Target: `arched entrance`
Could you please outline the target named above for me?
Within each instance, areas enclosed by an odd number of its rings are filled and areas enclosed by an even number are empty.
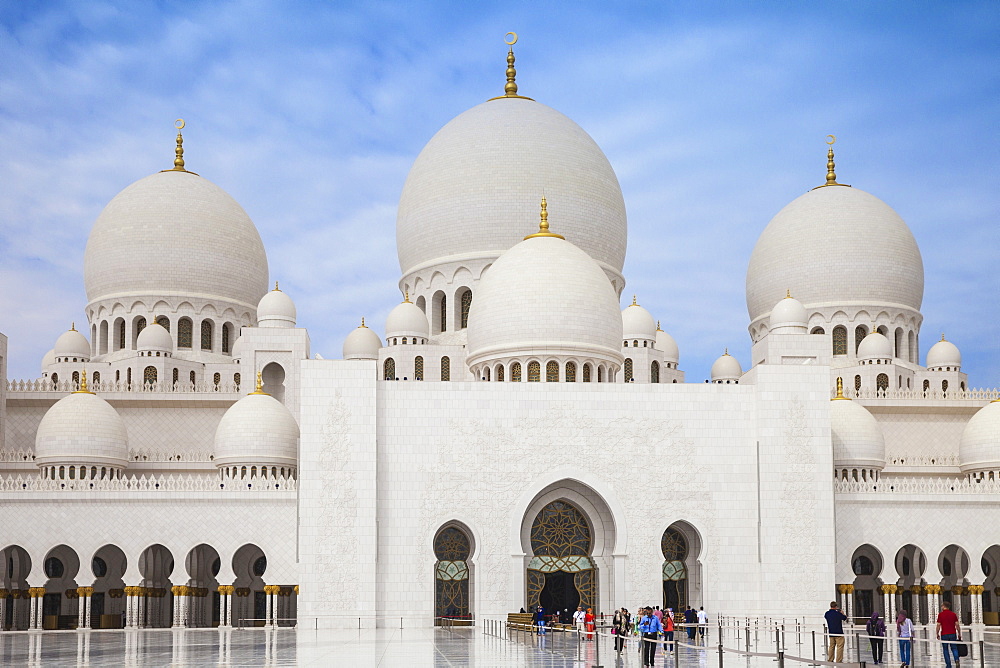
[[[66,630],[76,628],[78,617],[77,599],[65,594],[70,593],[75,594],[77,587],[76,577],[80,567],[80,561],[76,551],[66,545],[59,545],[48,552],[44,558],[43,569],[47,579],[44,584],[45,592],[42,607],[42,628],[49,630],[61,629]]]
[[[139,627],[166,628],[172,625],[172,608],[173,600],[171,592],[172,584],[170,577],[174,569],[174,558],[169,549],[159,543],[145,549],[139,557],[138,566],[142,578],[141,585],[145,591],[138,599],[138,611],[137,618]]]
[[[914,622],[918,624],[923,623],[926,616],[926,606],[923,594],[923,583],[922,576],[926,568],[926,557],[920,548],[912,544],[907,544],[898,551],[895,558],[895,567],[899,577],[896,583],[899,589],[897,595],[897,610],[906,610]]]
[[[971,624],[971,601],[969,597],[967,587],[969,583],[966,577],[969,571],[970,561],[968,553],[960,546],[953,544],[943,549],[939,555],[938,560],[939,571],[942,576],[940,583],[942,587],[941,596],[941,602],[948,602],[963,624]]]
[[[688,605],[696,606],[700,605],[701,595],[698,573],[698,556],[701,551],[701,542],[698,534],[687,522],[674,522],[662,534],[660,548],[664,559],[662,570],[663,592],[663,608],[682,612]]]
[[[121,628],[127,599],[124,596],[124,584],[123,576],[127,567],[127,559],[123,550],[116,545],[108,544],[97,550],[91,560],[91,570],[93,574],[93,593],[90,600],[91,610],[91,627],[96,629]]]
[[[540,605],[548,611],[575,610],[578,605],[588,608],[596,606],[597,572],[590,557],[593,544],[591,527],[586,517],[576,506],[563,499],[550,502],[539,511],[531,525],[530,538],[532,555],[527,568],[527,602],[530,609]]]
[[[216,579],[221,567],[221,559],[215,548],[206,544],[200,544],[188,552],[185,561],[185,567],[189,576],[187,583],[189,594],[187,617],[187,625],[193,627],[211,627],[219,625],[220,609],[220,595],[218,591],[219,584]]]
[[[266,594],[264,590],[265,582],[263,578],[267,568],[267,559],[262,549],[253,544],[245,544],[236,551],[232,560],[233,571],[236,577],[233,583],[235,590],[231,603],[232,607],[232,621],[234,625],[264,626],[266,614]]]
[[[472,545],[469,534],[464,528],[451,524],[442,528],[434,538],[434,551],[437,561],[435,565],[435,616],[438,622],[443,618],[460,619],[468,619],[471,614],[471,569],[468,561],[472,551]]]
[[[883,583],[880,578],[883,567],[883,559],[881,554],[873,545],[865,544],[856,549],[852,557],[852,567],[855,577],[853,584],[855,604],[852,612],[855,620],[862,620],[868,618],[876,610],[884,614],[880,587]]]
[[[993,626],[1000,626],[1000,607],[997,595],[1000,590],[1000,545],[993,545],[984,552],[981,561],[982,570],[985,576],[983,598],[983,620],[986,625]]]
[[[2,559],[2,573],[0,573],[0,583],[9,593],[5,599],[0,599],[0,631],[7,630],[25,630],[29,628],[30,614],[30,603],[28,579],[32,566],[29,554],[22,546],[12,545],[0,551]]]

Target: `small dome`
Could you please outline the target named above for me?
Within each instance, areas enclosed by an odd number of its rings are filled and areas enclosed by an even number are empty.
[[[769,329],[771,333],[777,330],[788,332],[799,331],[804,332],[807,327],[808,319],[807,311],[801,302],[791,296],[790,292],[786,292],[786,297],[781,300],[773,307],[769,316]]]
[[[345,339],[343,346],[343,357],[345,360],[360,359],[366,359],[373,360],[378,358],[379,349],[382,347],[382,342],[376,333],[365,325],[362,318],[362,324],[348,335]]]
[[[679,349],[677,344],[673,337],[669,334],[660,329],[658,323],[656,333],[656,337],[654,347],[664,353],[664,361],[679,362]]]
[[[231,355],[234,360],[240,360],[242,357],[242,337],[240,334],[236,339],[232,347],[232,351]]]
[[[279,284],[275,283],[275,288],[263,296],[257,306],[258,327],[283,328],[293,328],[296,324],[296,307],[290,297],[278,288]]]
[[[68,357],[81,359],[81,361],[89,360],[91,353],[90,345],[86,338],[83,334],[76,330],[74,325],[74,327],[60,335],[56,342],[53,350],[56,358],[60,359]]]
[[[743,374],[741,366],[737,359],[726,352],[713,363],[711,370],[711,380],[714,382],[737,381]]]
[[[637,304],[635,296],[633,302],[621,312],[623,328],[623,340],[643,340],[654,341],[656,337],[656,324],[651,314],[643,307]]]
[[[833,447],[834,467],[853,467],[872,468],[880,470],[885,467],[885,443],[883,433],[877,421],[871,413],[858,403],[845,398],[839,398],[831,401],[831,436]]]
[[[959,451],[959,463],[962,473],[968,473],[993,470],[1000,470],[1000,400],[994,400],[975,413],[966,425],[961,436]]]
[[[863,338],[858,348],[857,355],[859,359],[891,359],[893,355],[892,345],[886,337],[877,331],[874,331]]]
[[[294,417],[284,405],[270,395],[258,391],[243,397],[227,410],[220,421],[216,431],[214,445],[214,460],[217,467],[233,465],[244,465],[296,467],[299,429]]]
[[[942,334],[942,339],[933,345],[928,351],[926,357],[926,365],[928,369],[936,369],[940,367],[953,367],[956,371],[960,369],[962,361],[960,351],[953,343],[946,341]]]
[[[161,325],[155,322],[148,325],[142,330],[137,338],[137,349],[141,351],[156,351],[173,352],[173,341],[169,332]]]
[[[43,373],[47,371],[49,366],[55,363],[56,359],[54,349],[50,349],[43,357],[41,364],[41,369]]]
[[[417,337],[425,339],[429,336],[429,324],[426,316],[422,310],[406,298],[403,302],[394,307],[386,319],[386,334],[387,340],[392,337]]]
[[[89,392],[81,391],[70,394],[56,402],[44,415],[36,431],[35,450],[35,462],[40,466],[58,464],[81,464],[122,468],[128,465],[128,439],[124,421],[114,408],[105,400]]]
[[[482,362],[520,356],[592,358],[617,366],[621,364],[622,320],[616,291],[600,265],[576,245],[551,233],[545,232],[530,236],[503,254],[483,276],[469,320],[468,333],[468,363],[470,367]]]

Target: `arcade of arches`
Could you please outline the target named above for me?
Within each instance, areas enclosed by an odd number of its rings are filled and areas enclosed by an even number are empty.
[[[266,584],[267,558],[258,546],[246,543],[230,556],[234,580],[229,584],[216,579],[221,570],[222,557],[212,545],[200,544],[186,552],[180,568],[169,548],[158,544],[147,547],[138,555],[136,563],[142,580],[130,586],[124,580],[128,556],[117,545],[107,544],[85,560],[69,545],[59,545],[48,551],[40,565],[32,563],[27,550],[15,544],[0,551],[3,568],[0,584],[0,630],[71,629],[262,626],[292,626],[296,615],[298,587],[294,585]]]
[[[868,618],[875,610],[892,620],[900,609],[906,610],[917,624],[932,623],[941,603],[948,602],[964,624],[1000,625],[1000,545],[992,545],[979,556],[979,575],[972,572],[973,554],[955,544],[943,548],[935,557],[930,557],[918,546],[909,544],[900,548],[887,564],[882,553],[874,545],[866,544],[856,548],[851,558],[852,582],[837,585],[840,601],[847,615],[856,619]]]

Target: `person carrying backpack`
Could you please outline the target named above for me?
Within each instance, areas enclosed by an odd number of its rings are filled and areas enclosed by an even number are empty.
[[[882,663],[886,631],[884,621],[881,617],[879,612],[875,611],[866,624],[866,633],[869,637],[873,662],[875,664],[880,664]]]

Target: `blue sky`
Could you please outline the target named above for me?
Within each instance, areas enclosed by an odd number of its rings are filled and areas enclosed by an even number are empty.
[[[887,201],[908,222],[922,250],[926,276],[921,357],[942,331],[961,348],[972,387],[1000,386],[1000,243],[1000,66],[1000,2],[452,3],[160,2],[0,3],[0,282],[0,331],[10,336],[9,377],[37,378],[40,358],[72,320],[84,321],[83,253],[90,227],[105,204],[128,184],[172,164],[175,117],[184,117],[187,166],[226,189],[252,216],[267,246],[271,274],[297,302],[300,326],[309,327],[314,353],[339,358],[341,341],[363,315],[381,331],[387,312],[399,301],[394,212],[407,171],[425,142],[453,116],[503,91],[506,31],[515,30],[519,91],[569,115],[599,142],[618,174],[629,212],[626,302],[635,294],[677,339],[688,381],[701,382],[725,346],[748,367],[750,345],[744,293],[745,268],[756,239],[774,213],[825,177],[825,134],[837,134],[838,177]]]

